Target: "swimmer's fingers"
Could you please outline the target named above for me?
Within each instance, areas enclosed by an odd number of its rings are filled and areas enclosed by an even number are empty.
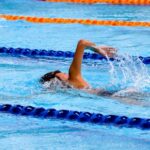
[[[100,48],[106,51],[109,53],[117,53],[117,49],[112,47],[108,47],[110,46],[106,47],[102,47]]]
[[[107,56],[111,58],[115,57],[117,53],[117,50],[113,50],[115,49],[111,50],[110,49],[107,53]]]
[[[117,49],[112,47],[109,47],[106,49],[107,53],[106,51],[107,56],[111,58],[115,57],[117,53]]]
[[[115,56],[116,56],[117,50],[118,49],[108,46],[99,46],[97,47],[96,48],[98,53],[106,57],[111,57],[111,58]]]

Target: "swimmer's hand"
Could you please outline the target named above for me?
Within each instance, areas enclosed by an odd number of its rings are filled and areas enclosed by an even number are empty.
[[[117,49],[114,48],[109,46],[93,46],[95,52],[96,52],[104,56],[104,57],[108,57],[111,58],[115,57],[117,52]]]

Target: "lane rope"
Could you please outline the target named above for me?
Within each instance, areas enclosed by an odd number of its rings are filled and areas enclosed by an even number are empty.
[[[0,18],[5,19],[10,21],[14,21],[21,20],[34,23],[44,23],[53,24],[51,23],[60,24],[80,24],[89,25],[106,26],[120,26],[137,27],[150,27],[150,22],[133,21],[110,20],[100,20],[84,19],[77,19],[61,18],[50,18],[27,16],[7,15],[9,14],[0,14]]]
[[[53,57],[68,58],[72,58],[74,57],[74,53],[70,51],[63,51],[47,50],[42,50],[34,49],[32,50],[28,48],[12,48],[0,47],[0,53],[6,54],[10,54],[15,56],[20,55],[21,55],[29,57]],[[94,53],[89,53],[85,52],[83,56],[83,59],[87,59],[100,60],[107,60],[106,57],[104,57],[98,54]],[[141,60],[144,64],[150,64],[150,57],[134,56],[132,56],[133,59],[137,59],[137,58]],[[117,59],[111,58],[108,60],[113,61]],[[124,59],[126,58],[122,58],[120,59]]]
[[[0,111],[1,113],[5,113],[23,116],[30,116],[45,119],[51,119],[51,118],[68,120],[71,121],[75,121],[87,123],[91,123],[101,125],[111,125],[124,127],[128,127],[144,129],[150,130],[150,118],[145,118],[133,117],[131,118],[126,116],[110,115],[104,115],[100,113],[81,112],[77,111],[67,110],[57,110],[53,108],[46,109],[42,107],[24,106],[20,105],[2,104],[0,106]]]
[[[38,1],[53,2],[60,2],[75,3],[90,4],[103,3],[112,4],[117,5],[115,4],[119,5],[117,4],[122,5],[150,5],[150,0],[40,0]]]

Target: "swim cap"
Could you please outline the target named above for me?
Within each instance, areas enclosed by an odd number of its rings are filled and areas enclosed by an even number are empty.
[[[61,73],[61,71],[57,70],[56,71],[50,72],[47,73],[40,78],[40,82],[43,83],[49,81],[54,78],[55,78],[57,73]]]

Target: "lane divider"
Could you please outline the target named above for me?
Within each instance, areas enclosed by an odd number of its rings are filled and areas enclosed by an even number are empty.
[[[53,57],[68,58],[72,58],[74,57],[74,53],[70,51],[63,51],[47,50],[43,50],[33,49],[33,50],[26,48],[12,48],[0,47],[0,53],[6,54],[10,54],[15,56],[20,55],[21,55],[29,57]],[[85,52],[83,58],[84,59],[102,60],[107,60],[106,58],[98,54],[94,53],[89,53]],[[146,57],[138,56],[140,57],[134,56],[131,57],[136,60],[136,59],[140,59],[144,64],[150,64],[150,57]],[[108,60],[112,61],[117,60],[115,61],[120,61],[122,59],[126,59],[124,58],[119,58],[115,59],[111,58]]]
[[[11,21],[23,20],[28,22],[37,23],[48,23],[53,24],[51,23],[62,24],[80,24],[89,25],[106,26],[121,26],[138,27],[136,26],[143,27],[150,27],[150,22],[131,21],[127,21],[111,20],[100,20],[84,19],[77,19],[61,18],[47,18],[39,17],[23,16],[10,15],[4,14],[0,14],[0,18],[5,19]]]
[[[72,121],[77,121],[83,123],[91,123],[99,125],[106,125],[110,126],[111,125],[125,127],[130,127],[134,128],[145,129],[149,130],[150,128],[150,118],[143,118],[135,117],[131,118],[126,116],[110,115],[104,115],[100,113],[81,112],[77,111],[67,110],[57,110],[53,108],[46,109],[42,107],[24,106],[20,105],[2,104],[0,106],[0,112],[23,116],[30,116],[45,119],[49,119],[53,118],[58,119],[62,119]]]
[[[75,3],[79,3],[88,4],[103,3],[113,4],[116,5],[114,4],[125,5],[150,5],[150,0],[41,0],[39,1],[52,2],[60,2]]]

